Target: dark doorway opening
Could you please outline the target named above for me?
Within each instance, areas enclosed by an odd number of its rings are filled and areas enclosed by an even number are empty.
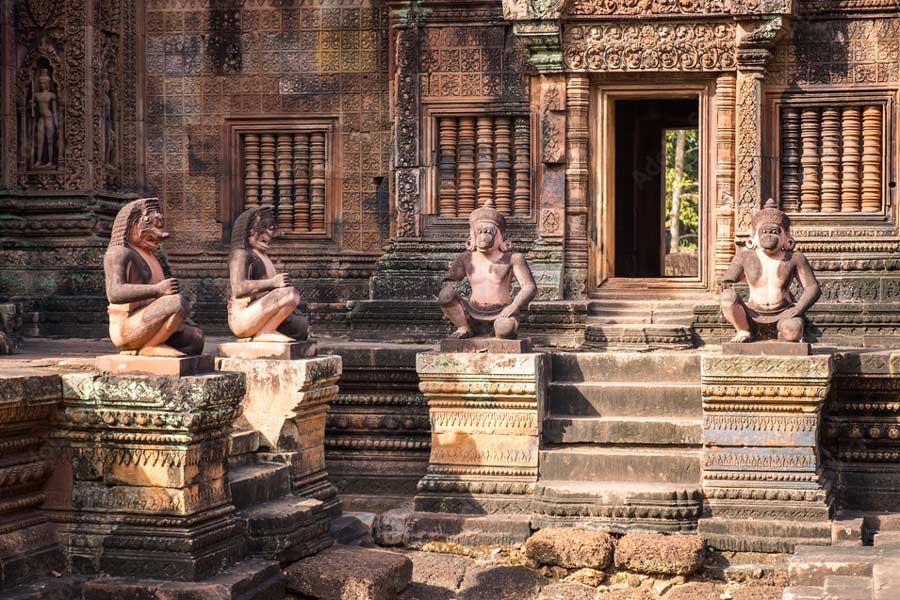
[[[696,277],[699,272],[699,161],[699,98],[615,100],[615,254],[614,277],[652,278],[669,276]]]

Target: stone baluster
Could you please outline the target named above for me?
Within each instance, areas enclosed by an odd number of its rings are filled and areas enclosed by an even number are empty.
[[[735,180],[735,112],[736,78],[730,74],[723,74],[716,79],[716,180],[718,196],[716,211],[716,228],[715,269],[718,279],[728,266],[735,253],[734,232],[734,218],[733,199]]]
[[[495,189],[495,203],[497,210],[504,214],[509,215],[513,213],[511,179],[511,168],[512,164],[511,145],[512,140],[511,119],[507,117],[495,117],[494,124],[496,158],[494,165],[494,172],[496,184]]]
[[[261,136],[260,153],[261,177],[261,204],[266,205],[274,205],[275,177],[275,136],[272,134],[264,134]]]
[[[863,109],[862,118],[862,140],[863,144],[862,165],[861,208],[863,212],[878,212],[882,209],[881,194],[881,164],[882,158],[881,154],[882,148],[881,136],[882,132],[882,115],[880,106],[867,106]]]
[[[476,207],[475,173],[476,124],[475,117],[459,117],[457,167],[459,178],[457,197],[457,207],[458,215],[465,217]]]
[[[477,168],[478,172],[477,189],[477,205],[481,206],[488,200],[492,199],[494,192],[493,177],[494,155],[494,137],[493,118],[489,116],[480,116],[477,120]]]
[[[292,164],[292,136],[288,133],[279,133],[277,137],[276,159],[277,165],[277,178],[278,200],[276,215],[278,228],[283,231],[291,231],[293,224],[293,197],[291,168]]]
[[[457,145],[457,119],[453,117],[443,117],[438,120],[439,132],[439,178],[438,201],[438,212],[439,216],[453,217],[457,215],[456,157]]]
[[[310,231],[320,233],[325,231],[325,151],[325,135],[321,132],[312,132],[310,136],[310,170],[311,174],[310,185]]]
[[[526,215],[530,213],[531,197],[530,185],[531,181],[530,170],[530,143],[529,120],[527,116],[519,116],[514,119],[514,147],[515,153],[513,167],[514,178],[513,211],[515,215]]]
[[[842,112],[842,140],[843,146],[841,188],[841,212],[858,212],[860,208],[860,158],[861,116],[860,107],[845,107]]]
[[[310,198],[309,193],[310,178],[309,167],[309,133],[294,133],[294,141],[294,213],[293,230],[302,232],[306,232],[310,230],[309,221]]]
[[[781,209],[787,212],[797,211],[800,203],[801,181],[800,161],[801,157],[801,126],[800,109],[792,107],[785,107],[782,111],[781,145],[782,149],[781,164],[781,192],[780,205]]]
[[[822,110],[821,129],[822,140],[821,157],[821,212],[840,212],[840,133],[841,129],[840,118],[840,110],[835,107],[827,107]]]
[[[244,143],[245,194],[244,207],[247,209],[259,206],[259,187],[260,183],[259,176],[260,149],[259,142],[259,135],[248,133],[243,137]]]
[[[801,162],[803,175],[801,187],[801,199],[800,210],[804,212],[818,212],[820,208],[820,189],[819,170],[820,166],[819,149],[820,138],[819,133],[820,126],[819,117],[819,112],[817,108],[808,107],[803,109],[801,115],[801,131],[802,147]]]

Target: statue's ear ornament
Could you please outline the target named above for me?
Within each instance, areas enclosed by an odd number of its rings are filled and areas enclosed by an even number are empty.
[[[747,249],[752,250],[756,247],[756,244],[754,240],[754,237],[749,237],[745,243]]]
[[[784,250],[787,251],[793,251],[796,246],[797,242],[796,241],[793,237],[789,237],[785,244]]]

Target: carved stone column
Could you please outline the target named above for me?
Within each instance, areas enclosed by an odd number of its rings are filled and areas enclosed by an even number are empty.
[[[586,74],[572,74],[567,77],[568,131],[566,181],[566,224],[567,236],[565,250],[565,298],[570,299],[582,299],[586,296],[588,259],[587,245],[588,213],[588,178],[589,174],[588,155],[589,138],[588,119],[590,80]]]
[[[716,220],[715,273],[717,282],[735,254],[734,237],[734,207],[735,161],[735,111],[736,77],[731,73],[720,75],[716,81],[716,187],[717,193]]]
[[[395,169],[394,194],[396,201],[396,238],[410,238],[419,236],[421,207],[420,202],[420,144],[419,104],[421,94],[419,68],[419,28],[403,22],[393,28],[392,33],[395,37],[395,71],[393,75],[393,86],[394,96],[392,104],[394,128],[394,165]]]
[[[797,544],[829,544],[831,539],[831,485],[822,466],[818,437],[821,410],[830,387],[833,368],[831,354],[806,356],[759,356],[713,355],[702,358],[703,444],[703,487],[706,505],[698,528],[710,545],[722,550],[777,552],[792,552]]]
[[[736,154],[737,172],[735,203],[735,235],[743,241],[749,234],[750,220],[753,213],[761,207],[763,202],[762,179],[762,82],[766,63],[771,55],[770,50],[782,28],[782,19],[778,17],[755,23],[743,29],[738,43],[737,60]]]
[[[512,354],[488,353],[422,353],[417,355],[417,370],[421,390],[428,400],[432,432],[431,453],[427,475],[419,482],[415,504],[417,510],[469,514],[499,513],[529,515],[537,476],[541,407],[544,401],[548,379],[547,355],[540,353]]]

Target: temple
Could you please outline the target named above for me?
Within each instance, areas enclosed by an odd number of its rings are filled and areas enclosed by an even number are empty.
[[[409,510],[400,535],[408,547],[453,530],[459,543],[523,543],[533,531],[573,526],[624,535],[649,532],[701,536],[718,550],[787,553],[847,542],[900,539],[900,521],[871,516],[900,511],[900,257],[900,203],[896,186],[900,149],[900,10],[896,0],[251,0],[14,0],[0,3],[0,349],[38,358],[47,403],[57,402],[62,421],[23,420],[63,455],[83,442],[72,412],[98,399],[66,370],[66,351],[28,351],[108,337],[112,307],[134,300],[168,302],[164,295],[108,299],[104,263],[119,211],[139,199],[156,198],[169,235],[147,282],[174,281],[171,332],[116,344],[127,352],[172,345],[211,364],[216,349],[248,337],[306,341],[283,359],[218,354],[215,375],[170,373],[179,395],[224,381],[213,434],[185,429],[184,436],[233,436],[234,456],[216,458],[215,469],[282,483],[268,498],[235,493],[231,510],[253,530],[255,502],[305,501],[303,519],[276,552],[229,550],[234,570],[255,557],[282,563],[314,559],[330,543],[310,534],[295,552],[298,536],[346,513]],[[515,260],[515,275],[485,308],[469,304],[474,279],[461,270],[473,211],[495,210],[503,229],[486,274]],[[46,559],[51,570],[108,575],[101,557],[82,569],[74,545],[81,526],[50,463],[37,479],[49,481],[47,501],[29,504],[43,531],[57,532],[63,558]],[[269,435],[253,419],[268,376],[296,383]],[[503,333],[487,351],[442,363],[441,339],[468,336],[474,313],[480,334]],[[775,210],[783,239],[767,276],[754,214]],[[261,255],[245,243],[234,259],[232,240],[248,238],[247,210],[270,224]],[[280,298],[271,322],[237,325],[243,305]],[[498,536],[463,537],[473,515],[498,514]],[[761,323],[771,328],[768,347],[756,341]],[[184,578],[200,581],[212,572],[195,566]],[[324,427],[324,432],[303,430],[301,414]],[[4,400],[27,402],[10,382]],[[825,576],[791,583],[821,588]],[[767,284],[778,305],[759,301]],[[779,260],[796,270],[774,276]],[[120,258],[121,278],[136,276]],[[278,433],[283,421],[301,433]],[[3,575],[0,587],[24,583]],[[271,534],[262,528],[247,548]],[[106,345],[85,353],[111,355]]]

